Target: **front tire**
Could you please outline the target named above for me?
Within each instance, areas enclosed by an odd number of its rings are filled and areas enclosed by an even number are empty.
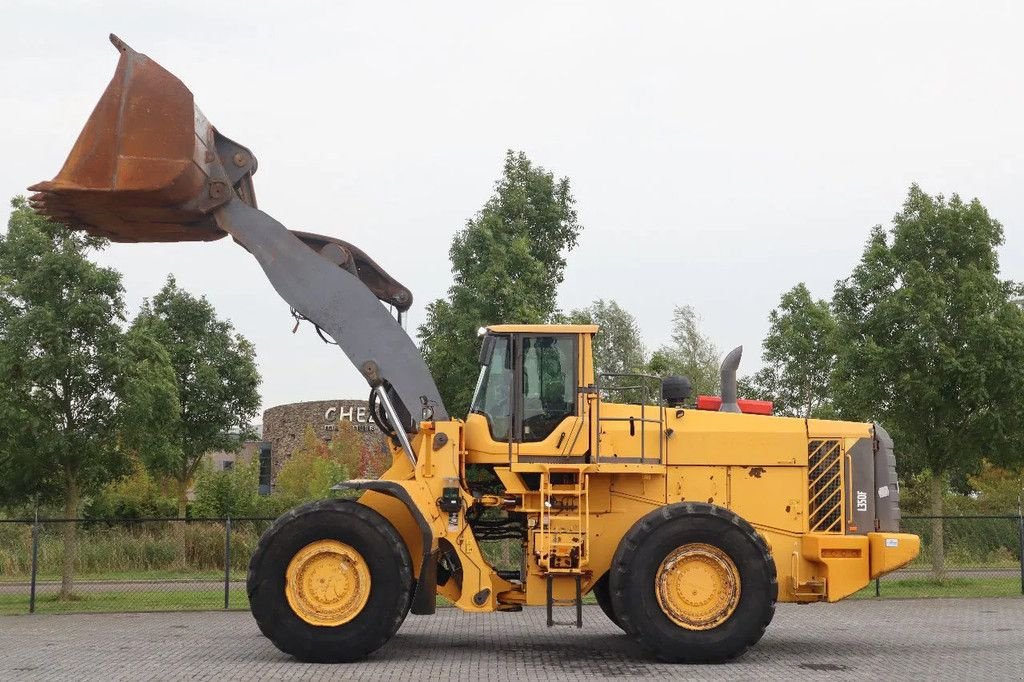
[[[392,524],[376,511],[355,502],[330,499],[311,503],[286,512],[262,537],[250,562],[247,585],[251,611],[260,629],[280,650],[306,662],[332,663],[359,660],[383,646],[400,627],[408,611],[413,583],[410,557],[407,548]]]
[[[731,511],[711,504],[678,503],[655,510],[636,523],[621,541],[613,560],[610,581],[612,606],[622,628],[654,656],[666,662],[722,662],[737,657],[758,641],[774,614],[778,591],[775,563],[764,540],[750,524]]]

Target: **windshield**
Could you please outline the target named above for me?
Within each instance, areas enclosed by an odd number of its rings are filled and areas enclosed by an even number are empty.
[[[471,412],[484,415],[487,419],[492,438],[497,441],[507,441],[509,436],[511,408],[510,399],[512,392],[512,364],[510,354],[510,336],[495,337],[494,349],[489,364],[482,366],[471,406]]]

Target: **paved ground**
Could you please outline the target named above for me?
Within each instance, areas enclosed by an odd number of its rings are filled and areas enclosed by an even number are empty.
[[[260,634],[247,612],[0,616],[0,679],[278,679],[513,680],[525,679],[590,680],[613,678],[705,679],[967,679],[1003,680],[1024,678],[1024,599],[847,601],[836,605],[781,606],[764,640],[736,663],[713,666],[672,666],[646,661],[596,607],[585,607],[585,629],[544,627],[544,609],[530,609],[518,614],[465,615],[455,609],[442,609],[433,617],[410,617],[395,638],[369,660],[345,666],[305,665],[282,655]]]

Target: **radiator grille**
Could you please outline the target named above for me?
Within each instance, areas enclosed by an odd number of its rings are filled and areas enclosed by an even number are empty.
[[[809,520],[809,528],[811,532],[842,532],[842,505],[843,499],[841,483],[842,455],[840,441],[816,439],[808,442],[808,471],[809,493],[808,498]]]

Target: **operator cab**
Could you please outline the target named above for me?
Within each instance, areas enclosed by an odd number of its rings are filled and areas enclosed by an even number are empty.
[[[581,398],[581,387],[592,385],[591,341],[598,328],[594,325],[496,325],[484,329],[479,358],[481,367],[467,420],[467,446],[470,450],[500,454],[505,462],[511,454],[536,457],[584,454],[589,438],[582,431],[585,403]]]

